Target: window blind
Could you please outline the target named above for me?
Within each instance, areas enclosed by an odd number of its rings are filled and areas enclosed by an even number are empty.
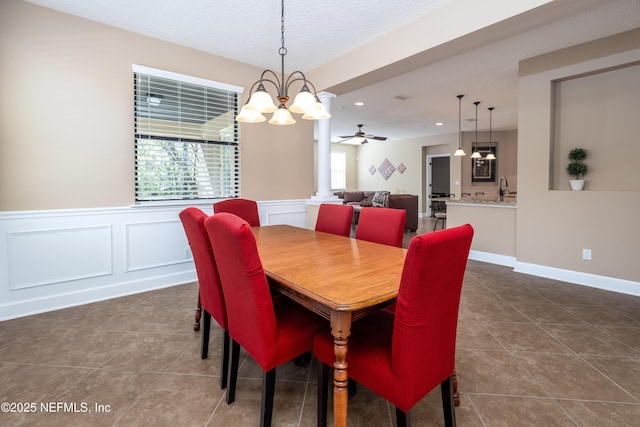
[[[240,188],[240,144],[238,123],[234,120],[238,107],[238,94],[243,90],[232,86],[134,65],[135,155],[135,202],[224,198],[238,197]]]

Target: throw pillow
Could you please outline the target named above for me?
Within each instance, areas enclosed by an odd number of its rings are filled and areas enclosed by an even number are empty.
[[[364,197],[364,198],[360,203],[360,205],[364,207],[368,207],[372,206],[372,200],[375,194],[375,191],[365,191],[364,193],[363,191]]]
[[[386,207],[387,205],[387,200],[390,193],[389,191],[376,191],[376,192],[372,200],[372,206],[379,207]]]
[[[350,192],[345,191],[344,194],[344,200],[343,198],[345,204],[351,202],[360,202],[364,198],[364,194],[360,191]]]

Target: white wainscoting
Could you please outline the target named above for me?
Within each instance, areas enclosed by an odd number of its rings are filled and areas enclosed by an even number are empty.
[[[186,283],[196,280],[195,269],[184,231],[177,215],[186,205],[157,207],[143,206],[91,209],[11,212],[0,213],[0,313],[0,321]],[[260,219],[262,225],[287,224],[306,227],[306,200],[258,201]],[[212,215],[212,205],[208,203],[194,206]]]

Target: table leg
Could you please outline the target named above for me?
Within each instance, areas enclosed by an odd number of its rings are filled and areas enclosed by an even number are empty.
[[[347,415],[348,391],[348,375],[346,358],[348,346],[348,338],[350,334],[351,320],[351,312],[332,312],[331,321],[332,334],[334,338],[334,352],[336,359],[334,366],[334,386],[333,393],[334,415],[334,425],[337,427],[346,427]]]
[[[195,322],[193,326],[193,330],[197,332],[198,331],[200,330],[201,309],[201,302],[200,298],[199,289],[198,288],[198,292],[197,307],[195,311]]]
[[[453,383],[453,387],[454,405],[459,407],[460,403],[460,396],[458,392],[458,383],[457,374],[455,370],[452,376]]]

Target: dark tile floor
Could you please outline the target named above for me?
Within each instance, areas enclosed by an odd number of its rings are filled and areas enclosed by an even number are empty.
[[[213,326],[209,359],[199,359],[200,335],[192,330],[197,284],[190,284],[0,323],[0,402],[14,402],[13,410],[36,403],[36,413],[0,413],[0,426],[133,426],[137,425],[178,426],[258,426],[260,398],[260,370],[250,357],[243,356],[235,404],[227,405],[219,386],[220,330]],[[640,298],[515,273],[505,267],[470,261],[463,288],[458,333],[457,366],[461,404],[456,411],[459,426],[640,426]],[[313,426],[316,422],[315,366],[296,367],[290,362],[279,369],[273,420],[274,426]],[[395,426],[393,407],[361,386],[349,401],[349,426]],[[439,426],[443,424],[438,388],[413,407],[413,426]],[[419,233],[431,231],[434,223],[422,219]],[[65,412],[63,405],[76,403],[78,412]]]

